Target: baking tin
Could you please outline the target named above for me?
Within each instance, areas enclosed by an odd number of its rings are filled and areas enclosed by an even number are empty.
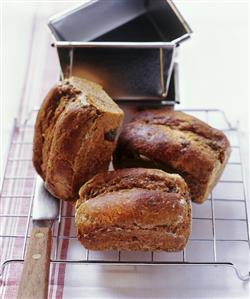
[[[95,0],[51,18],[48,25],[54,37],[54,45],[57,49],[63,77],[68,77],[72,75],[83,77],[101,84],[113,99],[120,101],[148,101],[155,100],[169,102],[170,100],[168,96],[171,77],[175,60],[176,47],[183,41],[190,37],[191,29],[173,3],[168,0]]]

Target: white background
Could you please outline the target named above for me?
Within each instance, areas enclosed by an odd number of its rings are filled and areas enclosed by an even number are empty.
[[[180,82],[181,104],[179,108],[220,108],[224,110],[233,124],[240,120],[244,143],[245,158],[247,161],[247,138],[249,134],[249,91],[248,87],[249,77],[249,29],[248,24],[249,14],[248,1],[230,1],[176,0],[175,2],[183,15],[190,25],[194,32],[192,39],[182,44],[179,54],[180,68]],[[1,79],[2,86],[1,91],[1,158],[6,157],[6,150],[8,146],[11,129],[13,125],[13,120],[18,114],[19,101],[23,94],[27,79],[26,74],[27,67],[30,57],[29,47],[32,36],[31,25],[34,17],[34,13],[37,8],[37,3],[30,3],[19,1],[4,1],[3,6],[2,42]],[[156,273],[158,289],[149,290],[147,285],[153,278],[151,274],[146,275],[143,285],[137,275],[125,276],[124,287],[119,294],[120,298],[132,298],[136,296],[140,298],[166,297],[179,298],[214,298],[247,297],[249,293],[249,284],[244,284],[237,279],[231,270],[221,271],[208,271],[205,275],[197,269],[192,272],[184,269],[179,276],[177,271],[162,274]],[[87,288],[81,296],[97,298],[110,297],[118,298],[118,293],[115,289],[115,279],[122,279],[119,275],[115,274],[108,276],[110,280],[105,283],[101,289],[95,288],[96,272],[89,269],[88,277],[89,287],[85,284]],[[77,3],[62,3],[58,2],[58,12]],[[47,14],[45,3],[39,14]],[[69,296],[73,289],[69,288],[65,290]],[[129,284],[133,285],[133,289],[128,288]],[[138,281],[137,287],[132,282]],[[113,287],[113,292],[110,292],[110,287]],[[118,286],[123,283],[119,280]]]

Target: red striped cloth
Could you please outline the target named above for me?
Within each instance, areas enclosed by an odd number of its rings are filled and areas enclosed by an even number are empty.
[[[36,113],[32,110],[34,106],[39,106],[45,95],[51,86],[55,84],[59,77],[59,66],[56,49],[51,47],[51,37],[46,25],[50,16],[69,7],[70,3],[66,4],[46,3],[39,3],[34,10],[33,27],[31,31],[30,55],[27,67],[24,92],[20,101],[20,106],[18,119],[22,124],[15,127],[13,131],[12,143],[9,152],[5,175],[1,192],[0,208],[1,218],[1,231],[0,244],[2,249],[1,258],[1,263],[10,259],[22,259],[22,255],[25,241],[24,237],[27,231],[31,231],[32,223],[29,218],[30,206],[36,175],[31,161],[32,151],[33,126]],[[22,264],[12,262],[5,266],[0,280],[1,286],[0,298],[15,298],[17,293],[18,283],[20,279]],[[49,292],[49,298],[63,298],[63,293],[65,269],[65,264],[51,264]],[[58,258],[63,259],[67,259],[68,240],[64,238],[58,249]],[[62,236],[69,236],[71,228],[71,222],[66,221],[61,224],[61,232]],[[66,215],[72,215],[72,206],[69,204],[65,204],[64,209]],[[54,226],[54,234],[56,234],[57,223]],[[24,179],[13,179],[13,177],[24,177]],[[53,241],[53,247],[55,247],[55,238]],[[24,120],[29,122],[23,123]]]
[[[9,160],[7,164],[4,182],[1,195],[1,215],[6,216],[1,218],[1,246],[3,250],[2,255],[2,262],[9,259],[22,259],[22,254],[25,242],[25,237],[26,231],[30,232],[33,223],[29,217],[30,209],[30,204],[34,187],[36,174],[33,168],[30,158],[32,154],[32,143],[26,144],[22,142],[32,142],[33,129],[21,129],[16,128],[13,137],[13,142],[21,142],[22,144],[13,143],[10,149]],[[12,262],[4,268],[3,275],[1,279],[1,298],[15,298],[23,264]],[[49,292],[49,298],[62,298],[63,292],[65,269],[65,264],[51,264],[51,270]],[[58,259],[67,259],[67,251],[69,243],[69,239],[63,239],[58,249]],[[71,221],[62,221],[60,231],[60,236],[70,236],[71,228]],[[71,216],[73,207],[70,204],[64,203],[63,206],[64,216]],[[53,242],[52,260],[55,258],[54,251],[56,244],[56,240],[54,237]],[[57,233],[57,223],[55,222],[53,231],[55,236]],[[23,159],[22,161],[18,159]]]

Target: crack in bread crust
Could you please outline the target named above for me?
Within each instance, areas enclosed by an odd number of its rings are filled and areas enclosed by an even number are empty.
[[[58,118],[65,108],[67,103],[75,100],[80,91],[71,85],[69,81],[66,80],[53,87],[46,97],[38,113],[35,127],[34,144],[34,152],[33,159],[34,165],[39,174],[45,179],[46,175],[47,159],[49,155],[51,144],[53,137],[52,133]]]
[[[97,174],[94,178],[82,186],[79,192],[80,198],[77,203],[77,205],[84,201],[97,196],[101,194],[122,190],[136,188],[141,188],[149,190],[161,190],[167,192],[174,192],[181,193],[185,198],[189,192],[182,178],[178,175],[174,174],[170,175],[158,169],[148,170],[140,168],[130,168],[128,169],[119,169],[115,171],[111,171],[104,173]]]

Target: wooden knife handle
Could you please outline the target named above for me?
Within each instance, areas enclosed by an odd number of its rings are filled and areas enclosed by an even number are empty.
[[[18,299],[44,299],[48,297],[48,285],[49,277],[50,259],[52,238],[51,233],[51,228],[44,227],[42,228],[33,228],[29,242],[27,252],[25,259],[17,296]]]

